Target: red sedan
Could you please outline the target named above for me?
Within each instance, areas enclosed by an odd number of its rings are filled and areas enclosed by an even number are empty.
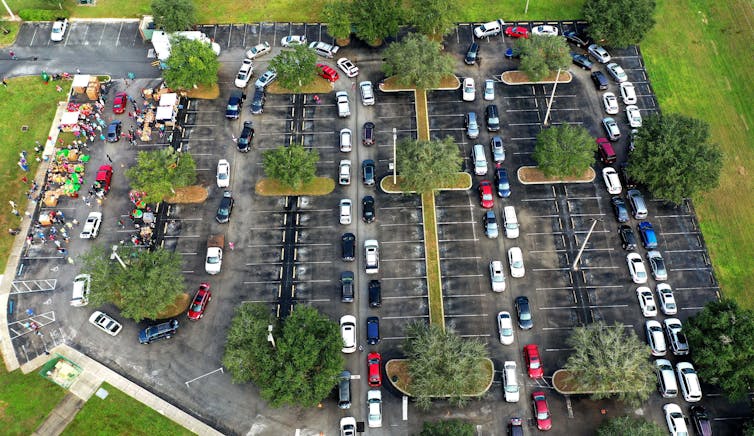
[[[212,297],[209,283],[201,283],[198,290],[195,295],[188,312],[188,318],[191,320],[197,320],[203,317],[207,304],[211,301]]]
[[[113,104],[113,113],[117,114],[121,114],[125,112],[128,102],[128,97],[126,93],[118,93],[115,97]]]
[[[537,391],[532,393],[532,399],[533,411],[537,421],[537,428],[542,431],[546,431],[552,429],[552,423],[551,416],[544,392],[542,391]]]
[[[504,32],[506,36],[517,38],[529,38],[529,32],[527,28],[519,26],[511,26],[506,28]]]
[[[529,377],[534,379],[543,378],[543,368],[540,360],[540,356],[537,344],[527,344],[524,348],[524,357],[527,365]]]
[[[336,82],[339,78],[339,73],[329,66],[321,63],[316,65],[319,75],[324,78],[331,82]]]
[[[486,209],[490,209],[494,206],[493,197],[493,190],[491,182],[487,180],[482,180],[479,184],[478,191],[479,189],[480,200],[481,206]]]
[[[368,385],[371,387],[381,387],[382,382],[381,379],[381,372],[380,368],[381,364],[381,357],[379,353],[373,352],[368,354],[367,358],[368,368]]]

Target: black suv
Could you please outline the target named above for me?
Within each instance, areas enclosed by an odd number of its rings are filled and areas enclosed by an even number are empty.
[[[596,71],[591,73],[591,78],[595,85],[598,90],[608,90],[608,81],[605,75],[600,71]]]
[[[466,54],[464,61],[467,65],[472,65],[476,63],[478,55],[479,47],[478,43],[474,42],[470,45],[470,46]]]
[[[226,109],[226,118],[233,119],[239,119],[241,109],[246,96],[243,92],[236,90],[231,92]]]
[[[623,250],[636,250],[637,246],[637,240],[635,235],[631,227],[624,224],[618,227],[618,231],[622,244]]]
[[[362,141],[363,145],[367,146],[374,145],[375,143],[374,133],[375,129],[375,124],[372,122],[366,122],[363,126],[363,134]]]
[[[354,233],[346,233],[342,235],[341,242],[342,256],[342,260],[347,261],[353,261],[355,254],[355,241],[356,239]]]
[[[219,224],[228,223],[232,210],[234,204],[234,200],[230,191],[225,191],[222,198],[216,214],[216,219]]]
[[[172,318],[172,320],[143,329],[139,333],[139,342],[142,344],[148,344],[154,341],[164,339],[169,339],[176,333],[179,326],[178,320]]]
[[[381,306],[381,285],[379,280],[370,280],[368,287],[369,306],[372,308],[377,308]]]
[[[568,31],[563,34],[567,41],[572,43],[579,47],[588,47],[592,43],[591,39],[574,31]]]
[[[367,159],[362,162],[362,167],[363,179],[364,185],[371,186],[375,184],[375,162],[371,159]]]
[[[363,197],[362,202],[362,220],[367,223],[372,223],[375,219],[375,202],[374,197],[368,195]]]
[[[345,303],[349,302],[353,302],[354,298],[354,273],[350,271],[343,271],[340,276],[341,294],[341,301]]]
[[[263,107],[265,99],[265,89],[262,87],[256,87],[254,93],[252,102],[250,106],[250,110],[252,114],[259,114],[263,112]]]
[[[493,104],[487,106],[486,111],[486,122],[488,131],[498,131],[500,128],[500,122],[498,110],[497,106]]]
[[[252,126],[252,121],[245,121],[244,123],[242,131],[237,141],[238,150],[242,152],[248,152],[250,148],[254,135],[255,131]]]
[[[611,202],[616,218],[619,223],[626,223],[629,219],[628,210],[625,201],[620,197],[615,196],[611,198]]]

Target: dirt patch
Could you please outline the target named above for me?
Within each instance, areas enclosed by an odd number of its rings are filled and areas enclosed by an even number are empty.
[[[200,185],[190,186],[176,189],[176,194],[172,197],[166,199],[167,202],[177,204],[192,204],[204,202],[208,197],[208,190],[204,187]]]
[[[173,304],[169,306],[163,311],[158,314],[157,319],[161,319],[170,318],[180,315],[182,313],[187,311],[190,301],[190,297],[188,293],[183,293],[178,296]]]
[[[525,184],[550,183],[585,183],[593,181],[596,175],[593,168],[588,168],[582,175],[570,177],[546,177],[538,167],[526,166],[528,167],[521,167],[517,172],[518,178],[520,182]]]
[[[185,93],[189,98],[213,100],[219,97],[220,93],[219,84],[215,84],[210,86],[198,86],[198,87],[185,92]]]
[[[379,83],[379,88],[384,92],[415,91],[415,88],[411,86],[406,86],[398,84],[397,76],[391,76]],[[452,75],[450,76],[446,76],[442,78],[438,87],[432,89],[438,89],[449,90],[458,89],[460,86],[460,81],[456,76]]]
[[[309,184],[304,186],[297,190],[284,186],[275,180],[267,178],[260,180],[255,187],[255,191],[258,195],[267,196],[309,195],[314,196],[328,195],[334,190],[335,184],[333,178],[323,177],[317,177]]]
[[[515,85],[543,83],[555,83],[557,72],[545,77],[541,81],[534,82],[522,71],[517,70],[502,72],[501,79],[503,83],[510,85]],[[569,83],[573,80],[571,74],[567,71],[561,71],[558,79],[558,83]]]
[[[397,389],[403,393],[407,393],[411,380],[408,369],[408,360],[399,359],[399,360],[394,359],[388,361],[385,366],[385,372],[388,379]]]

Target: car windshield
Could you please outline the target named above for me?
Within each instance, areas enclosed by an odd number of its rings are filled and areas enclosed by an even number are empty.
[[[482,196],[483,200],[492,200],[493,197],[492,196],[490,193],[484,192]],[[493,220],[490,220],[490,222],[493,222]]]
[[[207,263],[210,264],[218,264],[220,260],[219,261],[219,257],[214,256],[210,256],[208,257],[207,258]]]
[[[513,393],[518,392],[518,390],[519,390],[517,385],[513,385],[509,384],[505,386],[505,390],[506,392]]]
[[[529,320],[531,319],[531,315],[528,310],[528,307],[524,308],[522,308],[520,315],[521,320]],[[538,364],[537,362],[537,366],[538,368]]]
[[[536,357],[531,357],[530,360],[530,365],[529,363],[530,368],[534,369],[538,369],[540,367],[540,363],[538,358]]]
[[[545,411],[541,412],[538,412],[537,415],[537,419],[542,420],[548,419],[549,415],[549,413]]]
[[[194,303],[191,308],[192,311],[196,312],[201,310],[202,306],[200,303],[194,302]]]

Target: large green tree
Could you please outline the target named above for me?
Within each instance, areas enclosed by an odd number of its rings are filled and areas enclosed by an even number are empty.
[[[565,71],[571,63],[570,49],[565,39],[560,37],[543,35],[531,35],[529,39],[521,38],[516,42],[516,46],[521,55],[520,69],[527,74],[530,80],[535,82],[541,80],[551,74],[556,73],[559,69]]]
[[[472,423],[463,421],[459,419],[451,419],[432,422],[424,421],[422,430],[419,436],[475,436],[475,428]]]
[[[228,333],[223,363],[236,383],[253,382],[259,387],[262,397],[274,407],[287,406],[313,407],[329,395],[336,383],[337,377],[343,369],[344,361],[342,353],[343,342],[337,324],[311,307],[300,305],[283,321],[274,318],[267,306],[257,303],[243,303],[237,308]],[[273,325],[272,338],[274,345],[268,339],[268,325]]]
[[[603,41],[607,45],[614,47],[626,47],[633,44],[638,44],[650,31],[655,24],[654,15],[656,7],[655,0],[585,0],[582,9],[582,16],[589,22],[588,33],[596,41]]]
[[[97,245],[81,256],[83,272],[91,275],[91,289],[89,297],[90,304],[95,307],[108,303],[114,304],[120,308],[122,316],[138,322],[144,319],[157,319],[160,313],[173,304],[178,296],[186,291],[182,271],[182,262],[180,254],[161,248],[154,250],[140,250],[135,247],[119,247],[118,254],[125,265],[125,269],[117,260],[111,260],[111,249]]]
[[[314,51],[305,45],[299,45],[290,50],[284,50],[271,60],[269,66],[276,71],[278,76],[277,81],[284,88],[294,93],[300,92],[301,88],[306,85],[313,82],[317,76],[317,68],[316,70],[317,57]]]
[[[411,379],[409,388],[416,400],[419,407],[425,409],[429,407],[433,398],[439,396],[449,396],[450,402],[458,406],[464,406],[469,398],[466,394],[471,391],[480,391],[489,381],[489,376],[480,370],[480,361],[489,357],[486,345],[475,339],[462,338],[455,334],[444,331],[441,327],[421,322],[413,322],[406,327],[406,338],[403,348],[409,361],[408,368]]]
[[[543,129],[538,135],[533,156],[539,167],[547,177],[563,177],[581,175],[594,161],[594,140],[583,126],[564,124]]]
[[[754,311],[741,308],[733,299],[708,302],[702,311],[687,320],[684,326],[695,368],[703,381],[719,385],[727,396],[733,400],[743,399],[754,384],[754,346]]]
[[[623,416],[609,419],[599,426],[597,430],[597,436],[662,436],[666,435],[667,431],[654,422],[641,418],[629,416]]]
[[[167,32],[171,32],[188,30],[192,28],[196,22],[195,8],[192,0],[152,0],[151,8],[156,27]]]
[[[352,5],[349,0],[332,0],[325,3],[322,9],[322,18],[327,24],[327,33],[338,40],[345,40],[349,39],[352,31],[352,26],[351,13]]]
[[[315,150],[308,150],[298,143],[290,146],[282,146],[271,150],[267,150],[262,153],[264,171],[266,176],[280,183],[293,189],[301,188],[305,184],[310,183],[314,178],[316,174],[316,166],[319,160],[319,153]]]
[[[718,185],[723,163],[723,156],[718,146],[709,142],[709,125],[704,121],[678,114],[653,114],[643,119],[643,127],[639,129],[634,141],[635,149],[629,155],[628,173],[633,178],[647,187],[654,197],[664,199],[677,204],[701,191],[711,190]]]
[[[461,169],[463,158],[452,137],[449,136],[441,140],[428,141],[407,139],[400,142],[397,146],[397,170],[403,179],[405,188],[421,193],[428,192],[450,183],[454,180]]]
[[[171,46],[170,55],[166,62],[168,68],[163,71],[163,78],[172,88],[183,89],[191,89],[199,85],[209,86],[217,83],[218,79],[219,62],[215,53],[209,44],[196,40],[190,40],[181,36],[170,36]]]
[[[452,75],[455,62],[451,56],[443,52],[440,42],[430,40],[427,36],[420,34],[410,34],[399,42],[390,44],[384,52],[385,61],[382,67],[384,73],[389,76],[394,76],[398,84],[404,86],[414,86],[420,89],[427,89],[439,87],[442,78]]]
[[[356,36],[368,43],[374,45],[379,45],[385,37],[396,35],[402,18],[402,9],[400,0],[353,0],[351,11],[351,15],[355,30]]]
[[[191,154],[186,152],[182,153],[176,152],[170,146],[159,150],[139,152],[137,156],[137,164],[126,170],[125,174],[129,181],[132,188],[136,190],[146,192],[146,202],[160,202],[175,194],[175,189],[193,184],[196,180],[196,164]]]
[[[649,352],[648,346],[637,337],[631,330],[627,330],[622,324],[617,323],[611,326],[598,322],[585,327],[576,327],[566,343],[575,350],[568,358],[564,368],[572,374],[574,381],[584,390],[592,393],[592,398],[596,400],[615,396],[619,400],[635,405],[647,399],[654,390],[656,381],[652,365],[648,360]]]
[[[408,3],[408,17],[411,23],[419,32],[429,36],[435,36],[440,37],[446,35],[456,29],[456,22],[459,15],[461,2],[453,0],[410,0]]]

